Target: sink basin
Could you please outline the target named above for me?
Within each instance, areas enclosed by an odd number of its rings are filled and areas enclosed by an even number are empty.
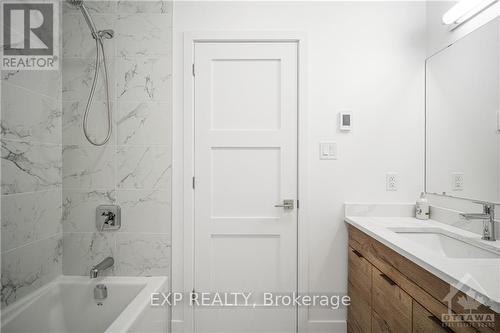
[[[450,258],[463,259],[500,259],[500,253],[496,253],[482,248],[438,231],[411,231],[399,230],[391,230],[399,235],[428,249],[434,252],[435,254]]]

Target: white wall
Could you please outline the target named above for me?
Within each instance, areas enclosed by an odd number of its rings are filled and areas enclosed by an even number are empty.
[[[237,2],[176,2],[174,6],[174,141],[173,212],[174,290],[182,290],[182,252],[182,244],[176,244],[182,225],[182,201],[183,55],[183,33],[189,31],[304,31],[308,34],[307,67],[307,111],[309,115],[309,181],[310,204],[309,218],[309,283],[311,292],[345,292],[347,282],[346,257],[347,235],[343,217],[343,205],[345,201],[385,202],[394,201],[413,202],[423,187],[423,124],[425,37],[425,3],[421,2]],[[309,313],[310,326],[320,331],[342,331],[345,327],[345,311],[315,310]],[[333,140],[339,143],[339,159],[335,161],[319,161],[318,142],[322,140]],[[354,129],[350,134],[337,132],[337,112],[350,109],[354,114]],[[396,192],[386,192],[385,172],[398,172],[400,189]]]

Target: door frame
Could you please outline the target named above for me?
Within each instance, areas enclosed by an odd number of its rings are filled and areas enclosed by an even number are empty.
[[[181,210],[172,216],[183,216],[172,221],[172,270],[171,279],[172,291],[186,294],[192,291],[194,286],[194,193],[192,185],[192,179],[194,172],[194,78],[193,74],[194,48],[196,43],[217,42],[293,42],[297,44],[297,72],[298,76],[297,85],[297,105],[298,109],[297,118],[297,178],[297,198],[300,202],[300,207],[297,211],[297,291],[303,293],[309,292],[309,272],[307,215],[308,217],[308,140],[308,118],[306,98],[306,34],[302,32],[185,32],[184,36],[183,57],[183,94],[182,121],[183,127],[181,136],[183,142],[175,144],[182,147],[182,161],[172,161],[175,169],[175,164],[183,166],[177,173],[182,179],[182,192],[176,194],[178,203],[171,208]],[[183,306],[173,307],[171,315],[172,320],[171,327],[171,332],[194,332],[194,310],[186,301]],[[297,332],[308,332],[308,308],[299,308],[297,316]]]

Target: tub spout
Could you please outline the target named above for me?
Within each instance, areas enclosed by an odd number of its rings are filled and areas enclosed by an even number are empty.
[[[104,270],[109,268],[113,266],[114,264],[114,260],[112,257],[108,257],[103,260],[103,261],[96,265],[91,268],[90,273],[90,278],[97,278],[99,274],[100,273]]]

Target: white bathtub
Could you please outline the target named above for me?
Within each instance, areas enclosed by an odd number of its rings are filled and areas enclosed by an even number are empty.
[[[76,276],[62,276],[54,281],[2,310],[1,333],[8,333],[14,332],[33,333],[55,332],[60,333],[85,333],[166,332],[168,325],[168,309],[164,307],[150,307],[150,297],[152,292],[166,291],[168,287],[166,277],[104,277],[96,279]],[[99,283],[106,284],[108,291],[108,297],[99,306],[94,299],[93,291],[94,286]]]

